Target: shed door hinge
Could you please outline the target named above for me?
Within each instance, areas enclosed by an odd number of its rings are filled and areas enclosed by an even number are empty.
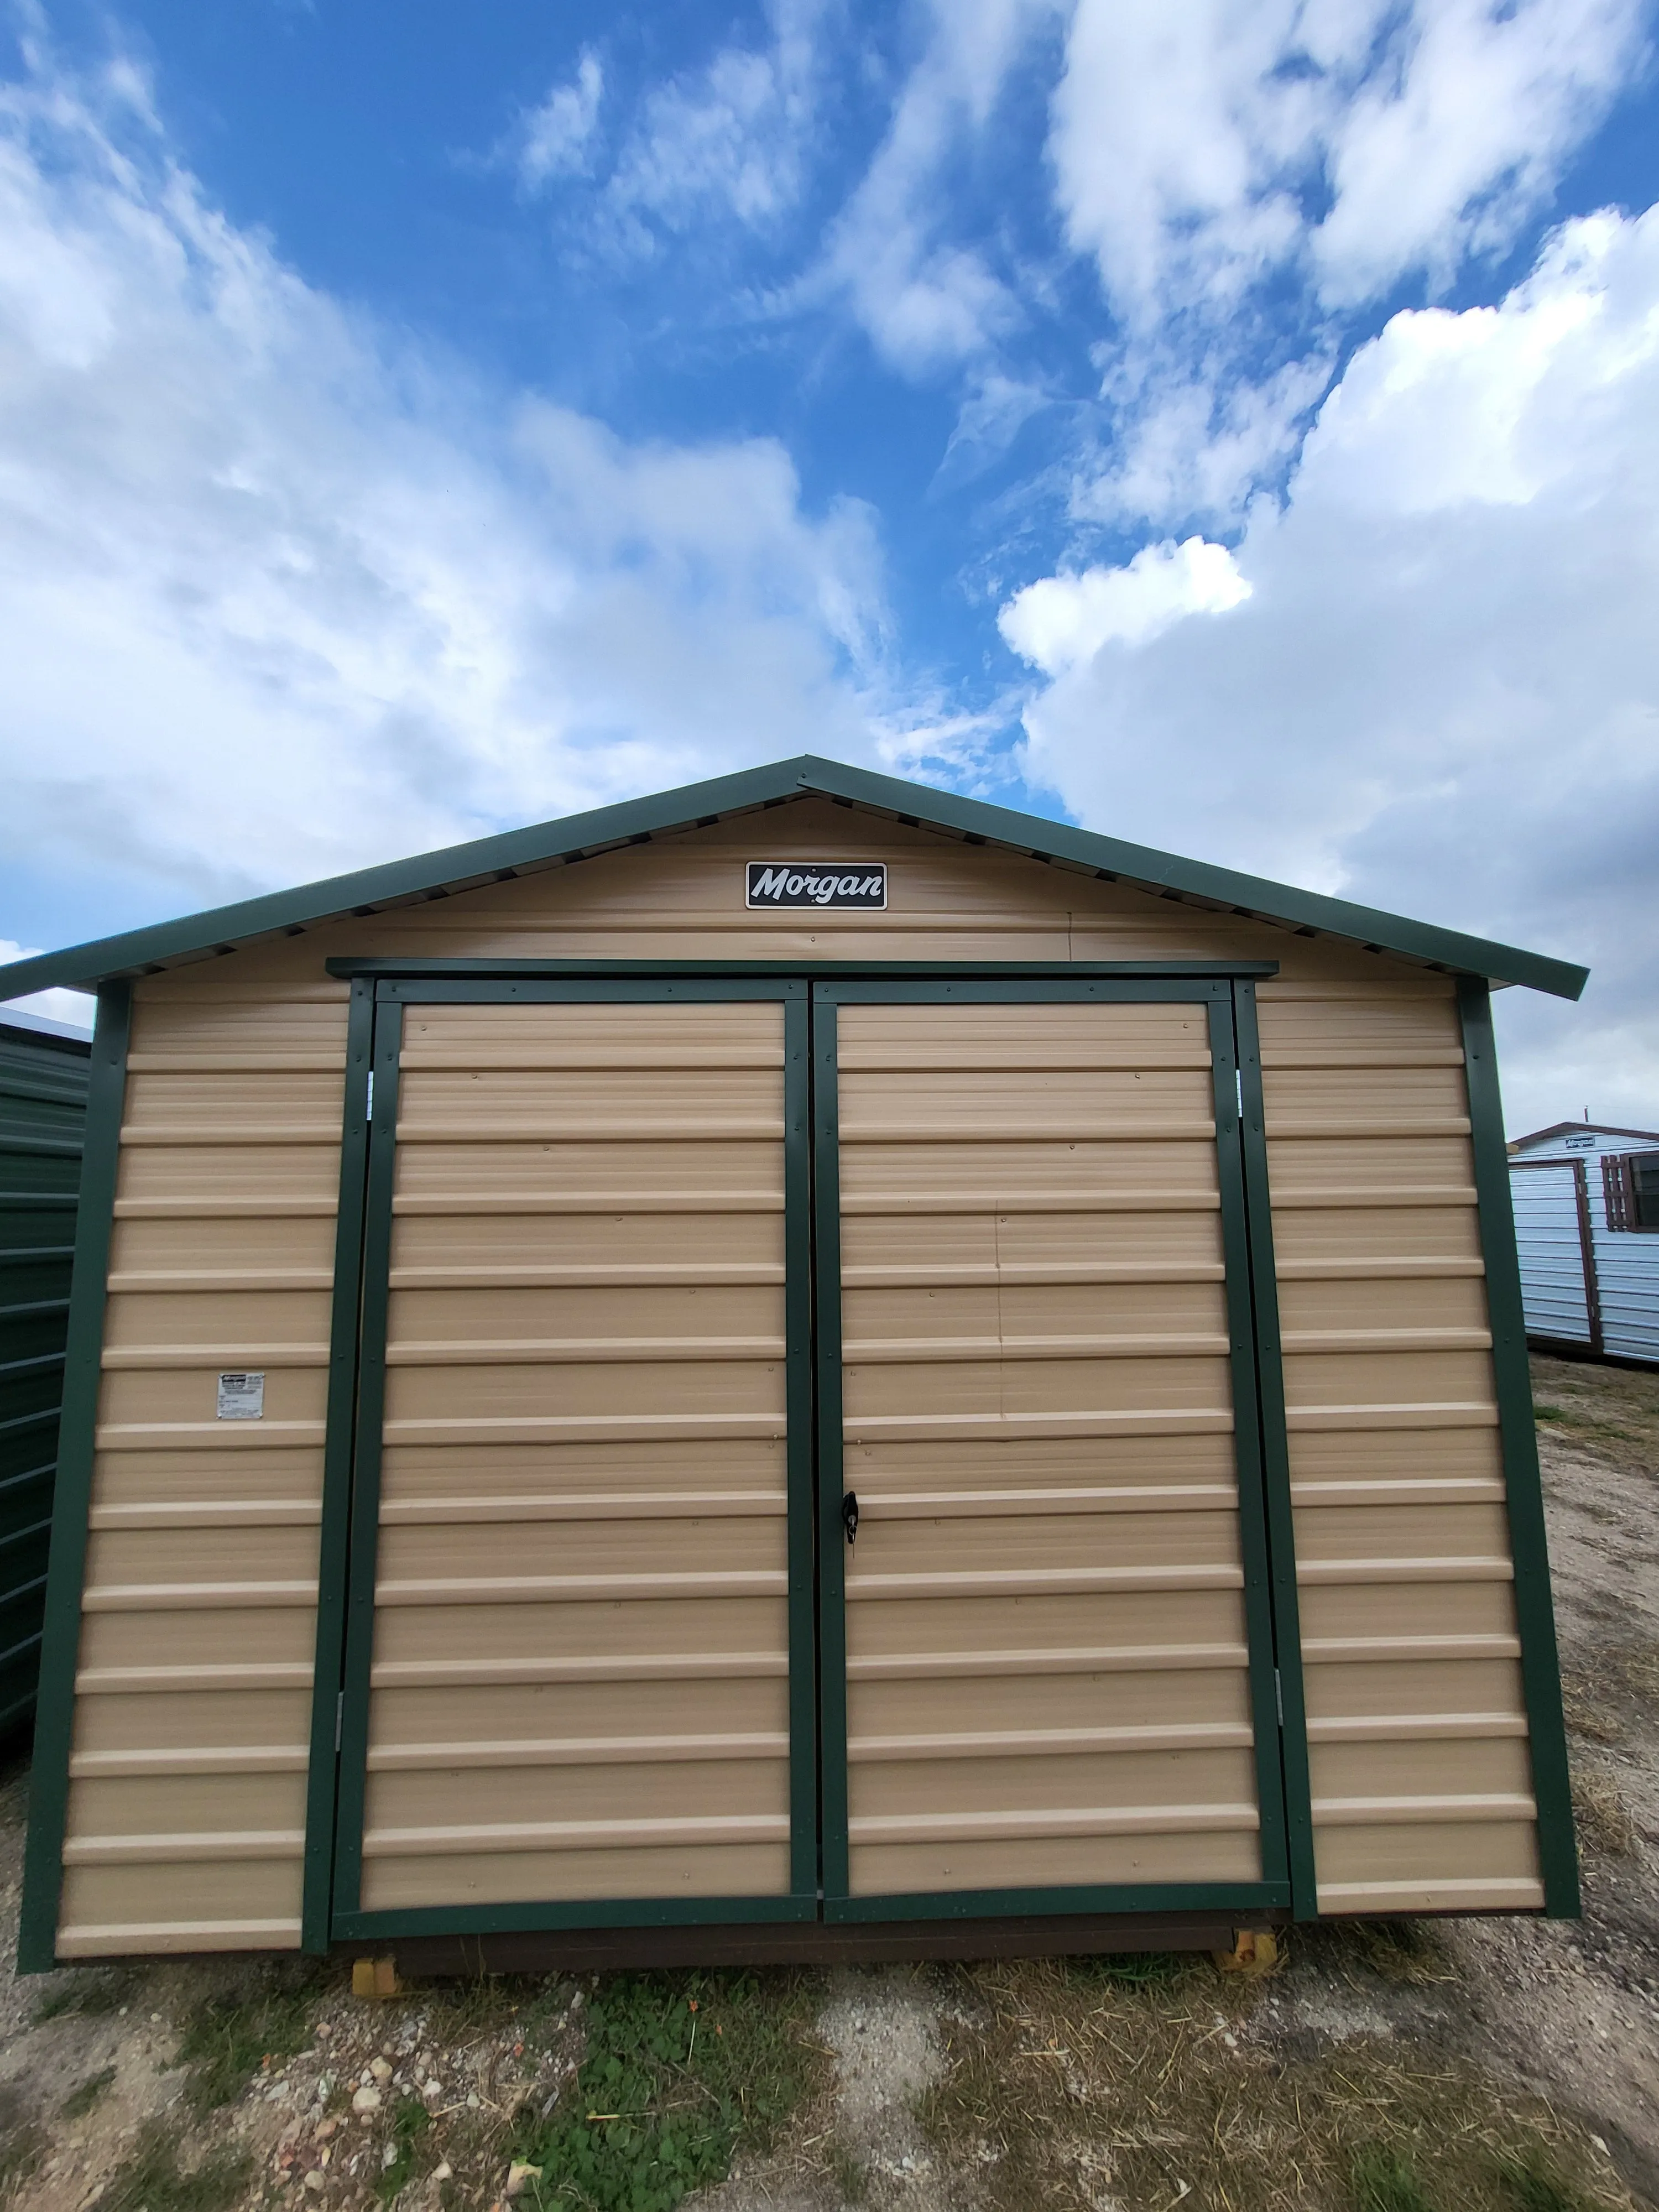
[[[342,1747],[344,1698],[343,1691],[337,1697],[336,1734],[335,1748],[337,1754]]]
[[[374,1103],[374,1073],[372,1068],[368,1074],[366,1097],[365,1121],[372,1123]]]

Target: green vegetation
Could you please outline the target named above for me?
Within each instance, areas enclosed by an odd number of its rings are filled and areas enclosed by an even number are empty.
[[[817,2074],[817,2053],[805,2039],[815,2005],[802,1977],[696,1974],[688,1976],[617,1976],[608,1981],[586,2009],[587,2053],[573,2087],[546,2121],[532,2117],[517,2131],[512,2155],[541,2172],[529,2180],[520,2203],[539,2212],[670,2212],[689,2191],[724,2179],[738,2148],[764,2150]]]
[[[115,2079],[117,2069],[111,2064],[82,2081],[65,2099],[60,2109],[64,2118],[72,2120],[83,2117],[98,2101]]]
[[[93,2017],[112,2014],[130,2001],[137,1977],[129,1969],[94,1969],[71,1971],[64,1981],[40,1999],[33,2013],[33,2024],[38,2026],[58,2018],[73,2016]]]
[[[198,2165],[187,2170],[178,2162],[177,2124],[164,2115],[149,2121],[140,2132],[131,2157],[116,2174],[100,2200],[100,2212],[226,2212],[252,2184],[254,2161],[247,2150],[229,2147],[210,2150]]]
[[[191,2069],[185,2097],[193,2112],[201,2117],[234,2100],[266,2058],[280,2061],[304,2049],[312,2039],[311,2014],[317,1991],[307,1981],[270,1984],[246,1996],[210,1998],[190,2020],[179,2045],[177,2062]]]
[[[1534,2146],[1519,2159],[1501,2161],[1499,2171],[1506,2191],[1517,2212],[1577,2212],[1583,2200],[1559,2180],[1540,2148]]]
[[[1362,2212],[1436,2212],[1434,2200],[1427,2194],[1410,2162],[1392,2149],[1367,2148],[1356,2154],[1353,2162],[1353,2185],[1356,2202]]]
[[[376,2192],[384,2203],[390,2203],[412,2178],[418,2141],[430,2129],[430,2116],[422,2100],[405,2094],[398,2099],[392,2112],[390,2146],[394,2154],[392,2161],[384,2166],[375,2185]]]

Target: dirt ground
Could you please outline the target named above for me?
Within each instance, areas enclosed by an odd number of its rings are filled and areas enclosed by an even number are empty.
[[[451,2212],[518,2203],[537,2212],[829,2212],[860,2205],[916,2212],[1162,2212],[1168,2206],[1287,2212],[1547,2212],[1659,2204],[1659,1376],[1538,1358],[1534,1364],[1581,1835],[1586,1912],[1581,1923],[1478,1920],[1325,1928],[1293,1936],[1271,1975],[1223,1975],[1207,1959],[999,1964],[981,1967],[433,1985],[378,2004],[353,1999],[344,1966],[234,1962],[11,1973],[28,1774],[20,1763],[0,1779],[0,2203],[64,2212],[234,2212],[272,2204]]]

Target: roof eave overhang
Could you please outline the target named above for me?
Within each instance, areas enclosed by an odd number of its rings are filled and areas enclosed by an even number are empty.
[[[1571,963],[884,775],[807,756],[374,867],[9,964],[4,976],[11,997],[52,987],[85,988],[216,956],[262,939],[297,935],[325,923],[451,895],[781,804],[808,793],[1196,906],[1314,937],[1331,936],[1447,973],[1476,975],[1576,1000],[1589,971]]]

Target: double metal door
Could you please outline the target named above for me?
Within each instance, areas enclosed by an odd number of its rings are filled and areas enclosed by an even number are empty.
[[[419,1930],[1264,1905],[1289,1899],[1231,985],[1213,979],[836,980],[763,976],[383,982],[376,1007],[332,1929],[340,1938]]]

